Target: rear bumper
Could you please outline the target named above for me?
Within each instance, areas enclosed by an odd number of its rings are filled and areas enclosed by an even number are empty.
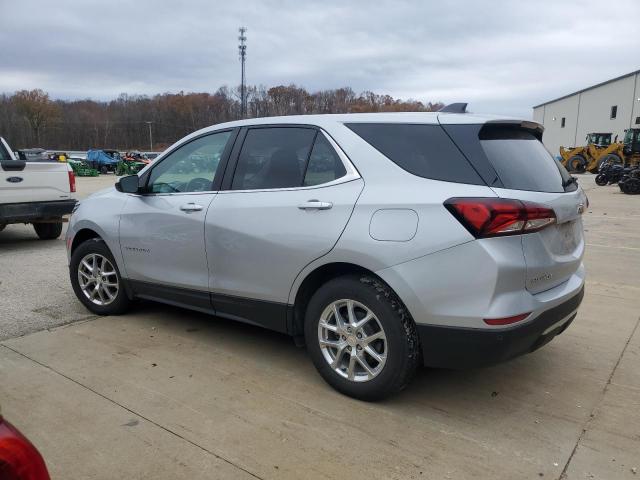
[[[573,320],[584,295],[584,286],[577,293],[561,303],[543,312],[530,322],[510,328],[500,329],[477,329],[432,325],[417,325],[422,347],[424,362],[427,366],[446,368],[466,368],[493,365],[533,351],[547,343],[567,328]]]
[[[42,220],[58,218],[71,213],[76,203],[74,199],[44,202],[12,203],[14,204],[0,204],[0,223],[4,224],[19,223],[29,223],[38,220]]]

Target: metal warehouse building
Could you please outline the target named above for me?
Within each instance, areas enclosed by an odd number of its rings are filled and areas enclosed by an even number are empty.
[[[544,125],[543,143],[554,155],[558,154],[560,145],[566,147],[584,145],[587,133],[610,133],[622,140],[625,128],[640,127],[640,70],[633,72],[561,97],[533,107],[534,120]]]

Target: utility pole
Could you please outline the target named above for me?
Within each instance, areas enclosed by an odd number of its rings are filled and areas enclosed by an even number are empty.
[[[153,151],[152,132],[152,121],[147,121],[144,123],[147,123],[149,128],[149,135],[150,147],[150,151]]]
[[[241,63],[241,118],[245,118],[247,113],[247,103],[245,71],[246,49],[247,49],[246,44],[247,39],[246,35],[247,27],[240,27],[239,32],[240,34],[238,38],[239,42],[238,50],[239,48],[239,56]]]

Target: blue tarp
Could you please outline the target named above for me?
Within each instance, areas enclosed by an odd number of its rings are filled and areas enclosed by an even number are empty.
[[[90,165],[95,164],[99,166],[107,165],[115,165],[118,163],[118,159],[113,158],[101,150],[89,150],[87,153],[87,161]]]

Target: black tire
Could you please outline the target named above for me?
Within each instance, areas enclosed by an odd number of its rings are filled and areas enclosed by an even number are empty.
[[[597,175],[595,179],[596,184],[600,186],[605,186],[608,184],[608,180],[607,175],[601,173]]]
[[[325,381],[341,393],[358,399],[370,401],[378,400],[398,392],[405,388],[410,382],[421,360],[420,343],[414,322],[405,306],[393,291],[379,279],[364,275],[350,275],[331,280],[318,289],[309,302],[305,317],[305,342],[313,363]],[[318,327],[322,313],[332,302],[343,299],[354,300],[366,306],[377,318],[386,338],[386,361],[378,374],[367,381],[357,382],[340,375],[331,366],[323,355],[319,342]]]
[[[585,172],[587,163],[585,158],[580,155],[576,155],[571,157],[567,163],[569,172],[574,173],[581,173]]]
[[[100,173],[103,174],[107,174],[109,170],[108,169],[107,167],[103,165],[100,169]]]
[[[100,315],[117,315],[125,313],[131,305],[131,301],[127,294],[124,283],[112,254],[104,241],[98,238],[93,238],[84,242],[77,247],[72,254],[69,269],[70,279],[74,292],[82,304],[91,312]],[[108,259],[115,271],[119,287],[114,299],[112,302],[106,305],[99,305],[89,300],[82,290],[79,281],[78,271],[81,260],[91,254],[98,254]]]
[[[62,234],[63,221],[58,222],[50,223],[34,223],[33,225],[35,232],[41,240],[49,240],[56,239]]]

